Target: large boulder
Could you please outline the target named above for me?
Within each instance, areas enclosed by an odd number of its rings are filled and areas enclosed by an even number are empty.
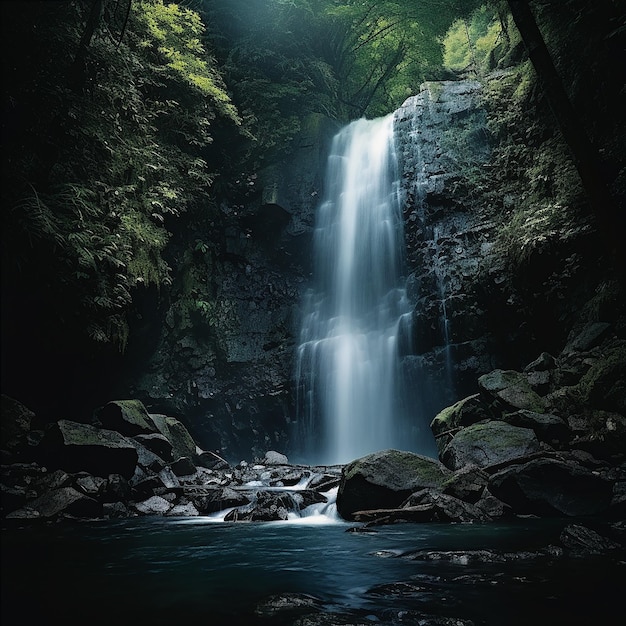
[[[102,516],[102,504],[85,494],[78,491],[72,487],[64,487],[48,491],[26,505],[15,517],[46,519],[54,518],[60,516],[66,516],[84,518],[96,518]]]
[[[540,413],[544,412],[546,407],[546,401],[533,390],[526,375],[517,371],[497,369],[480,377],[477,382],[484,398],[495,400],[497,405],[515,409],[524,409]]]
[[[580,516],[604,513],[610,505],[613,493],[612,483],[575,463],[543,458],[535,459],[523,464],[510,466],[492,476],[487,489],[499,499],[511,506],[515,513],[545,515],[557,515]]]
[[[156,426],[141,401],[137,400],[119,400],[117,401],[111,401],[96,411],[95,415],[101,426],[107,429],[114,430],[126,436],[133,436],[143,434],[148,434],[157,432]]]
[[[356,460],[344,467],[337,496],[337,510],[344,519],[352,520],[354,511],[397,508],[413,493],[425,488],[440,490],[451,474],[440,462],[431,458],[405,451],[391,450],[384,450],[366,456]]]
[[[196,454],[197,445],[188,430],[178,419],[160,414],[150,414],[151,419],[160,433],[172,444],[172,458],[188,457],[193,458]]]
[[[134,443],[117,432],[67,420],[59,420],[48,428],[42,442],[42,446],[47,465],[53,468],[61,468],[70,472],[86,471],[97,476],[107,477],[113,473],[129,478],[133,475],[139,457]]]
[[[173,504],[161,496],[155,495],[143,501],[135,503],[134,508],[141,514],[150,516],[163,515],[167,514],[172,508]]]
[[[569,435],[569,431],[568,426],[564,420],[557,416],[549,413],[539,413],[523,409],[521,410],[510,413],[504,413],[501,417],[502,420],[513,426],[524,428],[532,429],[540,440],[550,443],[558,442],[566,440]]]
[[[487,467],[510,461],[539,451],[540,447],[539,442],[533,430],[525,428],[516,427],[500,421],[494,421],[483,423],[475,424],[459,431],[446,447],[441,457],[445,466],[453,470],[458,470],[466,466],[473,465],[479,467]]]
[[[479,394],[475,394],[461,400],[439,412],[431,422],[430,427],[435,437],[439,453],[441,454],[459,428],[465,427],[484,420],[490,419],[492,415],[488,407],[481,399]]]
[[[288,457],[283,454],[273,450],[270,450],[266,452],[262,462],[268,465],[288,465]]]

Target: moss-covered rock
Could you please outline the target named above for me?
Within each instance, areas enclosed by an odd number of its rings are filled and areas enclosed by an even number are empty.
[[[60,468],[70,472],[86,471],[97,476],[107,477],[114,473],[129,478],[133,475],[138,459],[138,453],[132,441],[117,432],[67,420],[60,420],[50,426],[42,441],[43,454],[48,466],[52,468]]]
[[[439,462],[431,458],[409,452],[394,450],[384,450],[366,456],[356,460],[344,467],[337,497],[337,510],[344,519],[353,519],[353,513],[360,510],[397,508],[413,493],[425,488],[441,489],[446,479],[450,477],[450,472]]]
[[[172,445],[171,456],[175,459],[182,457],[195,458],[197,447],[195,442],[191,435],[184,425],[176,418],[158,414],[151,414],[150,417],[158,430]]]
[[[125,400],[111,401],[96,411],[96,418],[104,428],[116,431],[126,436],[132,436],[143,434],[156,433],[157,429],[155,425],[142,402],[138,400],[133,399]]]
[[[525,409],[539,413],[545,412],[546,404],[545,400],[532,389],[525,375],[517,371],[497,369],[480,377],[478,381],[479,388],[485,397],[493,399],[515,409]]]
[[[447,446],[442,455],[442,462],[450,469],[457,470],[470,465],[481,467],[486,467],[524,457],[540,450],[539,442],[533,430],[525,428],[516,427],[500,421],[494,421],[485,423],[475,424],[459,431]]]
[[[439,453],[440,455],[452,438],[455,432],[458,428],[465,427],[483,420],[489,419],[493,416],[487,405],[481,401],[479,393],[460,400],[451,406],[445,408],[439,413],[435,417],[431,422],[430,427],[435,437]]]

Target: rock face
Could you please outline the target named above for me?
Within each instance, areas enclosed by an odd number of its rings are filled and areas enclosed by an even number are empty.
[[[406,351],[405,372],[407,377],[424,381],[414,400],[430,418],[455,398],[455,387],[468,390],[474,383],[475,375],[493,369],[492,338],[486,332],[486,310],[477,290],[478,278],[485,255],[485,244],[492,235],[495,224],[482,212],[472,211],[456,193],[455,181],[459,178],[460,162],[468,159],[477,166],[488,158],[490,148],[485,131],[485,113],[480,106],[481,84],[471,81],[424,83],[419,94],[408,99],[395,114],[396,141],[400,164],[407,247],[407,294],[413,306],[413,345]]]
[[[148,339],[133,358],[141,365],[129,372],[117,394],[140,398],[152,413],[177,414],[204,450],[213,450],[232,463],[252,455],[260,456],[266,449],[286,449],[295,412],[292,382],[296,338],[299,331],[299,306],[312,265],[310,254],[316,206],[319,200],[329,143],[338,126],[321,115],[310,115],[292,146],[290,155],[260,171],[233,182],[220,205],[205,224],[194,225],[195,233],[186,235],[187,240],[198,242],[193,250],[176,250],[179,273],[174,282],[172,299],[153,328],[144,329]]]

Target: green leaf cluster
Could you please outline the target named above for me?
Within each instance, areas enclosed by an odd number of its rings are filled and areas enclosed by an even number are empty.
[[[553,127],[551,116],[546,103],[537,92],[536,77],[529,60],[488,81],[484,95],[484,103],[488,113],[488,125],[494,146],[484,180],[486,196],[495,206],[501,206],[502,225],[498,233],[495,249],[515,267],[529,259],[533,253],[551,242],[575,237],[589,227],[588,220],[583,218],[583,199],[581,183],[562,137]]]
[[[443,41],[444,49],[443,61],[446,67],[457,72],[471,72],[476,75],[483,75],[491,69],[492,53],[501,40],[504,39],[503,24],[495,8],[483,5],[474,11],[469,18],[462,18],[455,21],[447,32]]]

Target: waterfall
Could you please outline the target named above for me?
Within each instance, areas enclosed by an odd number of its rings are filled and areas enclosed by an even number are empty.
[[[411,449],[412,433],[403,402],[398,346],[409,327],[410,308],[406,298],[403,279],[404,233],[400,206],[393,115],[375,120],[357,120],[335,135],[328,161],[325,198],[318,208],[314,242],[315,267],[312,286],[305,298],[296,372],[299,438],[303,461],[327,464],[343,463],[373,451],[391,447]]]

